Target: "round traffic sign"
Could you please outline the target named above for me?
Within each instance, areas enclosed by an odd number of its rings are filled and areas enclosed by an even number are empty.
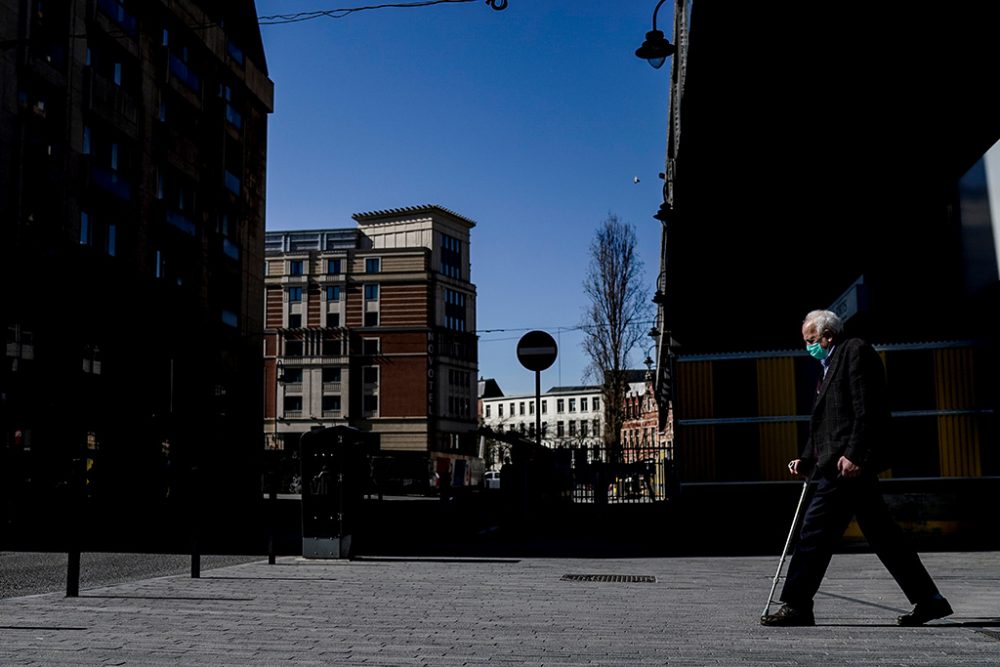
[[[517,347],[517,356],[521,364],[528,370],[541,371],[550,367],[557,358],[557,343],[547,332],[537,330],[526,333],[519,341]]]

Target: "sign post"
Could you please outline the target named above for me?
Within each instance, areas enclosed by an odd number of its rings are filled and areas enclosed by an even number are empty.
[[[521,364],[527,369],[535,372],[535,426],[536,444],[541,446],[541,433],[540,372],[550,367],[557,358],[557,343],[547,332],[536,330],[526,333],[519,341],[517,347],[517,356]]]

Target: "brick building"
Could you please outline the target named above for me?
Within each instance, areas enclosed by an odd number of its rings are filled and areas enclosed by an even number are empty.
[[[656,398],[652,371],[646,373],[645,383],[631,383],[623,405],[623,419],[621,433],[622,456],[625,463],[633,463],[648,460],[672,459],[672,415],[669,407],[661,411]],[[666,415],[665,420],[661,418],[661,414]],[[661,421],[666,424],[661,428]]]
[[[267,118],[273,98],[253,1],[219,3],[195,0],[63,0],[0,0],[0,321],[8,333],[5,362],[0,370],[3,493],[10,495],[8,518],[26,520],[72,478],[71,463],[89,459],[85,473],[95,503],[122,513],[138,512],[167,497],[172,475],[196,466],[213,481],[202,490],[239,502],[255,490],[261,397],[260,343]]]
[[[433,476],[432,465],[454,473],[454,461],[467,461],[479,452],[472,432],[476,429],[477,339],[475,332],[475,287],[470,280],[470,231],[476,223],[442,207],[431,205],[356,214],[357,228],[271,232],[266,236],[265,437],[268,449],[296,450],[300,434],[318,426],[348,425],[379,434],[382,452],[425,481]]]

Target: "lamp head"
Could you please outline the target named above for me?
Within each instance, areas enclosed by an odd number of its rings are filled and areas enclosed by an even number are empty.
[[[669,223],[673,217],[673,207],[667,201],[662,202],[658,211],[652,216],[658,220],[665,224]]]
[[[646,33],[646,39],[639,48],[635,51],[635,55],[640,58],[647,60],[654,69],[659,69],[663,65],[667,58],[675,53],[676,49],[665,37],[662,31],[655,29]]]

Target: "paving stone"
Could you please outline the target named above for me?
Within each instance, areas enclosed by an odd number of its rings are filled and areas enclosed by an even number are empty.
[[[511,562],[404,560],[318,562],[286,557],[273,567],[263,561],[204,571],[200,580],[180,575],[83,590],[79,599],[53,594],[0,600],[0,665],[247,665],[293,663],[300,665],[552,665],[847,665],[882,666],[997,665],[1000,661],[1000,553],[927,553],[923,560],[956,610],[955,616],[922,628],[899,628],[894,619],[910,607],[873,554],[837,554],[816,602],[817,628],[763,628],[758,622],[773,575],[774,558],[709,558],[611,559],[534,558]],[[656,583],[626,583],[562,581],[569,573],[651,575]]]

